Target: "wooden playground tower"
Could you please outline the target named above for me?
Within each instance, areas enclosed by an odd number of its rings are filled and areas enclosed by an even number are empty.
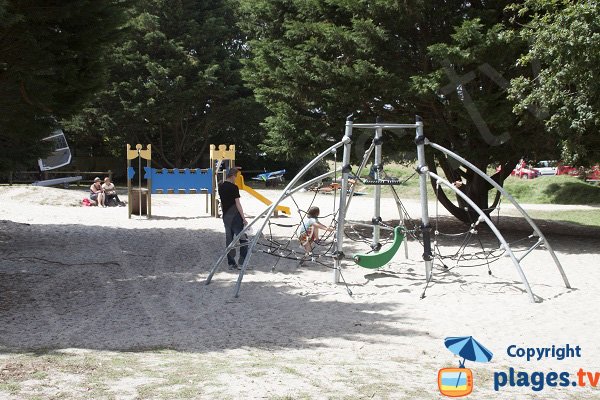
[[[151,218],[151,199],[150,195],[152,187],[152,182],[151,178],[147,180],[147,187],[142,189],[142,159],[146,159],[147,168],[151,168],[151,145],[148,143],[146,150],[142,150],[143,146],[138,143],[133,151],[128,143],[126,146],[127,170],[128,177],[127,181],[128,187],[128,218],[131,218],[133,210],[133,193],[132,180],[133,176],[129,174],[132,169],[131,164],[132,160],[138,159],[138,204],[139,208],[138,208],[140,215],[142,214],[143,198],[144,189],[148,193],[146,202],[147,206],[147,217]]]
[[[206,212],[215,217],[220,217],[219,210],[219,201],[216,195],[219,184],[224,181],[227,169],[235,166],[235,145],[210,145],[210,167],[206,169],[155,169],[151,167],[151,147],[149,143],[144,151],[142,144],[137,144],[133,150],[128,143],[126,149],[127,165],[128,199],[128,218],[134,213],[134,206],[138,207],[139,215],[144,214],[144,205],[147,209],[146,216],[150,219],[152,214],[151,205],[151,194],[198,194],[202,193],[206,195]],[[272,202],[255,190],[245,184],[243,175],[239,173],[235,183],[240,189],[245,191],[265,204],[269,206]],[[287,207],[278,204],[274,211],[275,215],[280,211],[290,216],[291,210]],[[134,159],[138,159],[138,167],[136,172],[131,164]],[[137,188],[131,183],[137,173]],[[146,179],[146,188],[142,187],[142,179]],[[142,166],[142,159],[146,160],[146,166]]]

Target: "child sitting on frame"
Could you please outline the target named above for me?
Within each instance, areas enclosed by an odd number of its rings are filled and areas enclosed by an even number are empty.
[[[306,217],[301,224],[299,237],[300,245],[304,248],[306,255],[311,254],[314,247],[314,243],[319,237],[319,229],[326,231],[334,231],[334,229],[321,224],[318,220],[318,218],[320,211],[318,207],[312,206],[307,212]]]

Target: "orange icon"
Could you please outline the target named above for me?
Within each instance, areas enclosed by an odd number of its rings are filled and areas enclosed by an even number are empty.
[[[450,397],[461,397],[469,395],[473,389],[473,375],[471,370],[467,368],[445,368],[438,371],[438,386],[441,394]]]

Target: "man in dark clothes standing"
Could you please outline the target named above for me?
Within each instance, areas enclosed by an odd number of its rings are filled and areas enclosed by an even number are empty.
[[[218,190],[220,198],[222,211],[222,216],[226,234],[226,247],[232,242],[235,236],[239,234],[247,223],[240,200],[239,188],[234,184],[239,170],[236,166],[227,170],[225,181],[219,185]],[[241,246],[239,259],[237,265],[235,260],[236,252],[235,248],[229,251],[227,255],[228,264],[230,269],[239,269],[243,263],[247,253],[247,238],[244,234],[239,241]]]

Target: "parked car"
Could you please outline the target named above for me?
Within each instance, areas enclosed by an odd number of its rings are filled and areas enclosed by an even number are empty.
[[[588,182],[592,182],[596,183],[600,182],[600,165],[597,164],[585,172],[585,180]]]
[[[540,175],[539,171],[525,167],[522,168],[518,170],[515,168],[511,173],[512,176],[514,176],[518,177],[522,179],[533,179],[540,176]]]
[[[576,177],[580,176],[582,172],[581,168],[565,165],[558,163],[557,168],[556,175],[567,175],[571,176]]]
[[[557,173],[557,161],[543,160],[545,161],[539,161],[534,168],[536,170],[541,174],[539,175],[556,175]]]
[[[541,175],[536,169],[528,167],[524,160],[521,160],[516,166],[511,173],[511,176],[515,176],[524,179],[533,179]]]

